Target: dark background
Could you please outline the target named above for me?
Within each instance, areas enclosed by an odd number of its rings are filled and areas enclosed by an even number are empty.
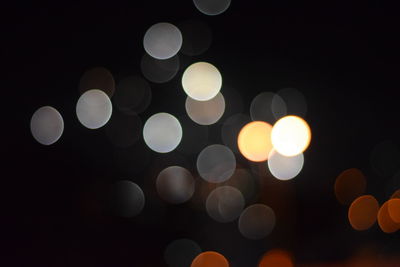
[[[398,79],[400,46],[397,15],[394,7],[381,2],[343,3],[310,2],[293,4],[288,1],[233,1],[227,12],[218,16],[206,16],[199,12],[190,1],[148,1],[141,1],[76,4],[67,2],[38,6],[31,4],[4,7],[2,11],[3,119],[2,133],[6,149],[2,159],[4,166],[1,223],[4,232],[2,238],[5,266],[164,266],[163,254],[166,246],[177,238],[191,238],[205,250],[216,250],[225,255],[233,266],[256,266],[260,256],[269,248],[283,248],[293,253],[297,263],[316,264],[345,261],[364,248],[371,248],[377,256],[384,259],[400,253],[399,233],[384,234],[377,225],[364,232],[355,232],[347,221],[347,208],[336,201],[333,189],[334,180],[341,171],[353,167],[361,169],[367,176],[367,193],[375,196],[381,204],[398,188],[386,189],[390,177],[380,177],[371,167],[369,154],[375,145],[385,140],[391,140],[398,146],[400,133],[399,120]],[[273,189],[271,195],[262,195],[254,202],[265,202],[277,212],[277,225],[272,234],[261,241],[246,240],[237,230],[237,223],[219,224],[208,217],[204,210],[194,208],[191,203],[174,206],[163,204],[154,192],[153,182],[159,170],[174,163],[194,167],[195,157],[187,157],[176,152],[164,155],[138,148],[136,169],[120,170],[115,159],[115,150],[101,129],[93,131],[81,126],[75,116],[75,104],[79,96],[78,85],[81,75],[91,67],[102,66],[108,68],[117,80],[124,73],[140,74],[140,60],[143,54],[142,38],[147,28],[158,22],[167,21],[175,24],[188,19],[198,19],[208,23],[214,37],[210,50],[194,58],[182,56],[181,70],[173,80],[163,85],[152,84],[153,98],[150,107],[140,115],[143,122],[154,113],[164,111],[178,116],[184,114],[184,94],[180,84],[180,78],[185,67],[192,62],[204,60],[216,65],[223,75],[224,85],[235,88],[242,95],[244,111],[247,115],[251,99],[263,91],[275,91],[285,87],[295,87],[304,93],[308,103],[307,119],[314,134],[311,145],[305,154],[305,166],[298,178],[283,184],[268,179]],[[143,187],[147,202],[143,213],[131,220],[114,217],[106,207],[107,191],[112,183],[124,178],[133,180]],[[29,127],[30,119],[35,109],[48,104],[58,109],[64,117],[65,129],[60,141],[51,146],[42,146],[32,138]],[[209,143],[221,143],[219,133],[222,122],[209,127]],[[240,164],[247,166],[242,158]]]

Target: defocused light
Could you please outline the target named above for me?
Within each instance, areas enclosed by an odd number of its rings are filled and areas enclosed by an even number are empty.
[[[235,170],[236,166],[236,161],[235,157],[233,153],[230,149],[223,145],[215,144],[216,145],[211,145],[202,150],[198,156],[197,161],[197,168],[198,172],[202,178],[209,182],[216,183],[224,182],[232,176]]]
[[[199,55],[203,53],[210,47],[212,39],[212,34],[210,29],[208,25],[201,21],[193,20],[189,20],[182,23],[178,25],[183,37],[183,41],[182,46],[180,52],[186,55],[195,56]]]
[[[197,9],[204,14],[207,15],[213,16],[214,15],[218,15],[226,11],[229,7],[231,3],[231,0],[193,0],[194,3]]]
[[[258,186],[255,179],[249,171],[245,169],[239,168],[238,169],[237,168],[232,176],[232,177],[222,184],[223,185],[231,186],[236,188],[241,192],[243,196],[246,200],[246,202],[249,202],[255,198],[258,192],[259,187]]]
[[[388,207],[389,205],[389,201],[386,201],[380,208],[378,214],[378,223],[382,231],[386,233],[393,233],[399,230],[400,228],[400,223],[394,221],[390,216]]]
[[[165,261],[169,267],[175,267],[190,266],[194,258],[199,255],[202,251],[198,244],[191,240],[187,239],[179,239],[170,243],[165,250],[164,255]]]
[[[376,173],[382,177],[386,178],[391,177],[399,170],[400,162],[400,150],[398,149],[398,145],[394,142],[390,140],[386,140],[376,145],[372,151],[370,156],[371,164]]]
[[[242,235],[247,238],[252,239],[261,239],[265,237],[271,233],[275,226],[276,219],[274,211],[269,207],[263,204],[255,204],[246,208],[242,213],[239,219],[239,230]]]
[[[301,171],[303,167],[304,163],[304,157],[302,153],[295,156],[289,157],[282,155],[274,150],[272,150],[269,157],[268,162],[268,167],[272,175],[276,178],[280,180],[289,180],[297,176]]]
[[[287,251],[278,249],[273,249],[264,254],[260,261],[258,265],[258,267],[293,267],[294,265],[293,261],[291,256]]]
[[[167,168],[160,172],[158,176],[156,181],[156,185],[157,191],[161,198],[168,202],[175,204],[179,204],[185,202],[191,198],[194,192],[195,188],[195,183],[193,178],[190,172],[184,168],[177,166],[172,166]]]
[[[197,154],[207,145],[208,141],[208,128],[195,123],[190,119],[186,116],[178,117],[181,124],[184,134],[180,143],[177,149],[180,153],[181,152],[186,155]]]
[[[198,255],[193,261],[191,265],[191,267],[229,267],[229,264],[227,260],[224,256],[219,253],[212,251],[207,251]]]
[[[286,105],[286,114],[291,115],[295,115],[301,117],[305,117],[305,116],[307,112],[307,104],[304,95],[298,90],[294,88],[286,88],[279,90],[275,96],[272,101],[272,110],[276,112],[281,110],[281,105],[282,99]]]
[[[351,168],[344,171],[338,176],[335,182],[334,188],[336,197],[338,201],[344,205],[348,205],[356,198],[363,194],[366,188],[366,180],[364,174],[360,170],[355,168]]]
[[[161,153],[166,153],[171,151],[175,149],[179,144],[181,140],[182,136],[182,130],[181,126],[179,122],[175,117],[170,114],[166,113],[157,113],[150,117],[146,122],[143,129],[143,134],[145,142],[152,150]]]
[[[176,55],[168,59],[162,60],[156,59],[152,57],[145,53],[142,58],[141,63],[141,70],[145,78],[152,82],[157,83],[164,83],[169,81],[174,78],[177,73],[179,69],[180,63],[178,55]]]
[[[127,147],[132,145],[140,139],[142,128],[142,122],[139,116],[135,114],[125,114],[118,111],[114,111],[112,115],[110,120],[105,127],[105,131],[107,136],[114,145],[120,147]]]
[[[225,108],[225,101],[223,95],[219,92],[215,97],[209,100],[205,101],[198,101],[193,99],[188,96],[186,99],[185,107],[188,115],[193,121],[201,125],[210,125],[216,123],[222,116],[224,112]]]
[[[360,231],[369,229],[376,221],[379,208],[379,205],[377,201],[374,196],[368,195],[363,195],[354,200],[350,206],[348,212],[348,218],[351,225],[354,229]]]
[[[60,113],[54,108],[50,106],[44,106],[35,111],[31,118],[30,125],[30,129],[33,136],[35,140],[41,144],[46,145],[50,145],[56,142],[61,136],[63,132],[64,128],[64,124],[63,119]]]
[[[250,114],[253,121],[264,121],[272,124],[278,119],[286,115],[286,105],[280,96],[275,94],[271,92],[263,92],[256,96],[252,101],[250,107]]]
[[[177,54],[180,49],[182,45],[182,36],[180,31],[177,27],[172,24],[161,22],[163,23],[158,23],[150,27],[146,32],[144,36],[143,43],[145,51],[151,56],[157,59],[161,59],[161,60],[170,58]]]
[[[236,153],[240,153],[238,146],[238,137],[239,133],[244,126],[252,120],[247,116],[243,114],[235,114],[224,121],[223,125],[221,129],[221,136],[223,143]]]
[[[257,162],[266,161],[272,148],[271,138],[271,134],[272,126],[265,122],[259,121],[255,121],[245,125],[239,133],[238,138],[238,146],[241,153],[244,157],[251,161]]]
[[[109,120],[111,116],[112,112],[112,105],[110,100],[108,96],[103,91],[96,89],[92,89],[82,94],[78,100],[76,107],[76,112],[78,119],[82,125],[90,129],[96,129],[101,127],[105,125]]]
[[[391,218],[394,222],[399,223],[400,223],[400,199],[396,198],[388,200],[388,211]]]
[[[400,198],[400,189],[397,190],[393,193],[391,197],[392,199],[395,198]]]
[[[104,91],[110,98],[113,96],[115,89],[115,83],[114,78],[110,71],[105,68],[101,67],[96,67],[86,71],[82,76],[79,83],[79,89],[81,94],[89,90],[94,89],[98,89]]]
[[[211,192],[207,198],[206,205],[206,210],[210,217],[219,222],[223,223],[230,222],[238,218],[242,211],[244,207],[245,203],[243,196],[239,190],[233,187],[229,186],[222,186],[218,187]]]
[[[130,181],[126,180],[122,180],[117,182],[114,186],[113,198],[115,211],[118,216],[125,217],[132,217],[138,215],[142,210],[144,206],[145,202],[145,198],[142,189],[136,184]]]
[[[142,78],[138,76],[130,76],[121,80],[118,84],[115,94],[113,98],[113,102],[116,108],[123,112],[127,114],[135,114],[143,112],[149,105],[152,98],[152,94],[150,86],[147,81]]]
[[[195,100],[201,101],[205,101],[209,100],[213,98],[217,95],[221,88],[222,84],[222,77],[220,73],[216,67],[209,63],[203,62],[199,62],[191,65],[184,71],[182,78],[182,85],[185,92],[188,96]]]
[[[310,144],[311,136],[311,131],[309,126],[306,121],[299,117],[295,116],[285,116],[276,122],[272,129],[271,137],[273,145],[276,151],[285,156],[294,156],[299,154],[305,151]]]

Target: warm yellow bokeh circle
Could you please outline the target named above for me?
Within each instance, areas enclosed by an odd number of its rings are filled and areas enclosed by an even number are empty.
[[[272,128],[271,136],[272,144],[276,151],[285,156],[291,157],[299,154],[305,151],[308,147],[310,143],[311,139],[311,130],[309,126],[305,120],[297,116],[289,115],[291,116],[286,116],[277,121]]]
[[[257,162],[266,161],[272,148],[271,138],[271,134],[272,126],[266,122],[260,121],[255,121],[247,124],[242,128],[238,136],[238,146],[241,153],[245,158],[251,161]]]

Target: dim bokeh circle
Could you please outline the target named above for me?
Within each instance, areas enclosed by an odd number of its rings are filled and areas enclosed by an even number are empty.
[[[182,35],[179,29],[174,25],[170,23],[161,22],[153,25],[146,32],[143,39],[143,43],[145,51],[151,56],[157,59],[164,60],[172,57],[178,53],[182,45]]]
[[[98,89],[104,91],[110,98],[113,96],[115,89],[115,81],[113,76],[109,70],[103,67],[96,67],[86,71],[82,76],[79,83],[79,89],[81,94],[89,90],[94,89]]]
[[[188,239],[179,239],[171,242],[166,248],[164,252],[164,257],[165,261],[169,267],[175,267],[190,266],[194,258],[202,252],[201,248],[197,243],[192,240]]]
[[[226,11],[229,7],[231,3],[231,0],[193,0],[194,4],[199,11],[206,15],[215,16],[213,15],[218,15]]]
[[[205,147],[199,154],[197,158],[197,168],[198,172],[202,178],[209,182],[216,183],[224,182],[230,178],[233,174],[235,170],[236,166],[236,160],[233,152],[227,147],[219,144],[215,144]]]
[[[131,181],[127,180],[122,180],[115,183],[113,192],[114,208],[116,215],[123,217],[133,217],[139,214],[142,210],[144,206],[145,202],[145,197],[143,192],[141,188],[135,183]]]
[[[252,101],[250,107],[250,115],[253,121],[264,121],[272,124],[278,119],[279,119],[287,114],[286,104],[282,98],[278,95],[272,92],[262,92],[255,97]]]
[[[44,145],[50,145],[56,142],[61,136],[63,132],[64,128],[64,122],[62,117],[60,113],[54,108],[50,106],[44,106],[35,111],[31,119],[30,124],[30,128],[32,135],[37,142]]]
[[[262,204],[255,204],[248,207],[244,210],[240,216],[238,224],[240,233],[245,237],[251,239],[261,239],[269,235],[275,227],[276,219],[274,211],[266,205]]]
[[[82,94],[78,100],[76,107],[76,114],[81,124],[86,127],[90,129],[96,129],[101,127],[105,125],[109,120],[111,116],[112,112],[112,104],[107,94],[100,90],[96,89],[92,89]]]
[[[219,92],[215,97],[207,101],[198,101],[193,99],[188,96],[186,99],[185,105],[186,111],[189,117],[195,122],[201,125],[210,125],[215,123],[221,118],[224,113],[225,107],[225,101],[223,95]]]
[[[186,169],[182,167],[178,166],[170,166],[160,172],[158,176],[156,181],[156,185],[157,191],[161,198],[168,202],[174,204],[178,204],[183,203],[189,200],[192,196],[194,192],[195,188],[195,183],[192,174]]]
[[[209,63],[205,62],[198,62],[189,66],[184,72],[182,78],[182,86],[186,94],[193,99],[199,101],[205,101],[209,100],[213,98],[217,95],[221,88],[222,84],[222,77],[219,71],[216,67]]]
[[[140,67],[143,75],[147,79],[152,82],[157,83],[164,83],[169,81],[174,78],[179,70],[180,64],[179,56],[176,55],[168,59],[162,60],[156,59],[152,57],[145,53],[142,58]]]
[[[267,163],[269,170],[274,177],[280,180],[289,180],[297,176],[301,171],[303,167],[304,163],[304,158],[303,153],[299,154],[295,156],[289,157],[282,155],[274,150],[271,150],[269,158]]]
[[[182,128],[179,121],[172,115],[167,113],[157,113],[150,117],[146,122],[143,129],[143,134],[145,142],[149,148],[156,152],[162,153],[166,153],[170,152],[176,148],[179,144],[182,138]]]
[[[218,187],[211,192],[207,198],[206,203],[206,210],[210,217],[219,222],[224,223],[233,221],[240,216],[245,204],[245,200],[241,192],[237,189],[231,186],[222,186]]]

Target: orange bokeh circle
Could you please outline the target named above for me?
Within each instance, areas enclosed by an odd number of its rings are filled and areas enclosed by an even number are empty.
[[[351,225],[354,229],[360,231],[369,229],[376,221],[379,208],[379,204],[375,198],[371,195],[363,195],[354,200],[350,206],[348,212],[348,218]]]
[[[258,162],[266,161],[272,148],[271,136],[272,126],[266,122],[260,121],[254,121],[247,124],[243,127],[239,133],[238,138],[238,146],[241,153],[245,158],[251,161]]]
[[[191,267],[229,267],[229,264],[227,260],[224,256],[217,252],[211,251],[205,251],[207,252],[200,253],[192,262]]]

